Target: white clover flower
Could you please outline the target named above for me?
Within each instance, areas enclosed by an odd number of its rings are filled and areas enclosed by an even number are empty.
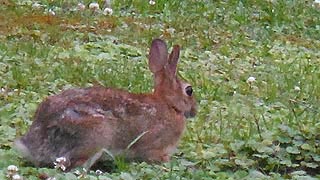
[[[298,92],[302,89],[298,86],[294,86],[294,90]]]
[[[113,10],[112,9],[107,7],[107,8],[104,9],[103,14],[106,15],[112,15],[113,14]]]
[[[50,14],[48,15],[54,16],[57,14],[51,9],[49,9],[48,13]]]
[[[77,9],[81,11],[85,10],[85,5],[81,3],[78,3],[77,8]]]
[[[171,28],[166,29],[167,32],[172,35],[173,34],[174,34],[176,30],[174,28],[170,27]]]
[[[18,174],[16,174],[12,176],[12,180],[22,180],[22,177]]]
[[[94,10],[92,11],[96,11],[100,9],[99,4],[95,2],[89,4],[89,9]]]
[[[16,174],[19,170],[17,166],[13,165],[9,165],[7,168],[7,176],[10,177],[11,177]]]
[[[7,168],[8,171],[12,171],[17,172],[19,170],[17,166],[13,165],[9,165]]]
[[[36,2],[32,4],[32,8],[35,9],[39,9],[43,6],[42,5]]]
[[[66,161],[67,161],[65,157],[60,157],[55,159],[57,160],[54,162],[55,167],[54,165],[55,170],[56,169],[62,169],[60,170],[64,171],[66,170],[66,166],[65,165]]]
[[[149,3],[151,5],[155,5],[156,1],[155,3],[155,0],[150,0]]]
[[[320,0],[314,0],[313,5],[314,7],[319,8],[320,8]]]
[[[256,78],[252,76],[251,76],[247,79],[247,83],[251,84],[252,83],[256,81]]]
[[[95,173],[98,175],[102,175],[104,173],[100,170],[96,170]]]

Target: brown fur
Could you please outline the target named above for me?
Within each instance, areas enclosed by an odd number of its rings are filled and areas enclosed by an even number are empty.
[[[28,132],[20,139],[16,141],[16,147],[31,161],[37,166],[52,166],[56,158],[61,157],[66,157],[67,161],[66,165],[68,170],[81,165],[104,148],[113,154],[124,154],[128,160],[138,159],[149,162],[167,162],[176,147],[185,126],[185,118],[189,116],[195,116],[196,112],[196,102],[193,96],[189,96],[185,94],[185,83],[178,79],[176,75],[176,68],[179,56],[179,46],[175,46],[170,56],[168,54],[166,44],[161,40],[157,39],[152,42],[149,57],[149,66],[154,75],[154,79],[155,83],[154,92],[149,94],[134,94],[121,90],[102,87],[94,87],[82,89],[73,89],[67,90],[58,95],[51,96],[41,103],[35,115],[35,119]]]

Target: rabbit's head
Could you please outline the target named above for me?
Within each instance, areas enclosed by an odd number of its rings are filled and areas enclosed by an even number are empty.
[[[159,39],[152,40],[152,42],[149,54],[149,68],[154,75],[154,95],[163,99],[178,112],[183,114],[187,117],[192,117],[196,115],[196,101],[193,94],[193,90],[191,85],[179,79],[177,75],[177,66],[179,58],[180,51],[180,47],[177,45],[174,46],[170,55],[168,54],[168,50],[165,42]]]

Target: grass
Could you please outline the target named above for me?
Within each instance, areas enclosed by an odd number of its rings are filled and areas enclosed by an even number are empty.
[[[291,0],[256,1],[252,0],[240,1],[233,0],[225,1],[170,1],[158,0],[153,7],[146,0],[128,1],[130,0],[113,1],[113,14],[109,16],[88,10],[82,11],[73,11],[78,1],[38,1],[44,6],[39,9],[32,8],[32,1],[2,0],[0,8],[0,131],[0,179],[5,179],[8,165],[14,164],[19,167],[19,174],[26,179],[36,179],[40,177],[56,177],[56,179],[75,179],[80,176],[84,179],[315,179],[320,177],[320,125],[319,121],[320,93],[320,52],[320,23],[319,8],[310,1]],[[143,163],[125,163],[120,159],[111,167],[111,171],[98,175],[94,172],[66,173],[54,169],[38,168],[33,167],[20,157],[11,147],[14,139],[25,133],[32,122],[32,117],[39,103],[47,96],[72,87],[85,87],[98,84],[126,89],[132,92],[146,92],[152,89],[151,74],[147,68],[146,57],[151,40],[158,37],[165,39],[169,45],[178,44],[182,46],[180,69],[179,74],[193,84],[200,108],[197,117],[188,121],[186,130],[180,144],[179,149],[170,163],[155,165]],[[52,8],[57,14],[53,17],[46,13]],[[251,83],[246,82],[249,77],[255,77],[255,81]],[[90,1],[83,1],[87,6]],[[98,1],[102,7],[103,2]]]

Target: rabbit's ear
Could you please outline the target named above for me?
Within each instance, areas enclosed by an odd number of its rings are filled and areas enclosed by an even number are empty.
[[[171,76],[175,77],[177,69],[177,65],[179,58],[180,53],[180,49],[179,45],[175,45],[173,48],[171,53],[169,57],[169,61],[168,65],[170,76]]]
[[[155,73],[162,69],[167,63],[168,59],[168,52],[167,47],[165,42],[159,39],[156,39],[152,41],[152,42],[149,54],[149,68],[151,71],[151,72]]]

